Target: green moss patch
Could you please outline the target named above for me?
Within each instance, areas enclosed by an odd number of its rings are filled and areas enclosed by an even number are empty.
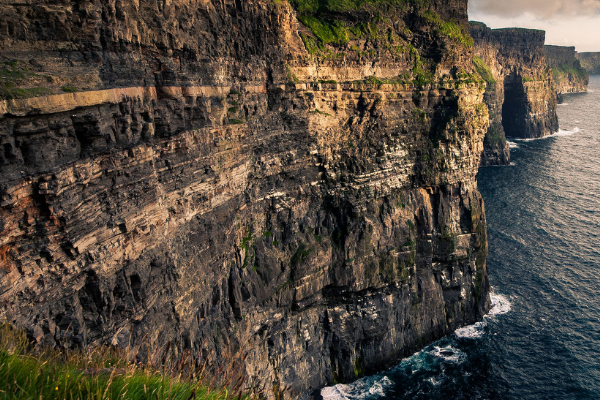
[[[33,78],[38,78],[42,76],[30,71],[27,67],[23,66],[16,61],[11,61],[0,64],[0,99],[6,100],[17,99],[23,99],[47,95],[52,93],[52,90],[44,87],[27,87],[26,82]]]
[[[494,78],[490,69],[486,64],[481,58],[477,56],[473,56],[473,61],[477,72],[481,77],[481,78],[489,84],[493,84],[497,82]]]
[[[552,72],[555,80],[558,81],[563,77],[568,77],[569,75],[577,79],[585,81],[589,79],[589,75],[587,71],[581,67],[571,64],[563,64],[561,65],[552,67]]]

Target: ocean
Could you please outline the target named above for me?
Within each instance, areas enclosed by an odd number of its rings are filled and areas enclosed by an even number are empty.
[[[600,399],[600,76],[591,76],[588,93],[567,95],[558,110],[561,130],[553,136],[535,140],[512,140],[512,166],[482,168],[478,176],[478,183],[485,202],[488,225],[489,245],[488,269],[492,286],[493,309],[482,322],[465,328],[430,345],[390,370],[347,385],[341,384],[323,389],[320,394],[326,400],[445,399],[505,399],[509,400],[572,399]]]

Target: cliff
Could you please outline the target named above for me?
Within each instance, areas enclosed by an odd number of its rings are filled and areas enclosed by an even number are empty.
[[[249,378],[275,392],[287,386],[303,394],[326,384],[350,380],[393,363],[429,342],[481,318],[489,307],[485,213],[475,179],[489,116],[482,102],[484,87],[472,64],[472,43],[466,31],[466,1],[409,3],[350,2],[322,9],[311,2],[258,0],[108,1],[0,1],[2,85],[0,108],[0,315],[28,332],[39,345],[109,345],[138,347],[188,349],[218,363],[226,343],[242,345],[247,352],[244,368]]]
[[[581,66],[590,74],[600,74],[600,53],[594,52],[584,52],[582,53],[577,53],[576,56],[580,62]]]
[[[576,57],[575,47],[551,46],[546,44],[545,49],[545,53],[547,64],[551,67],[556,89],[558,94],[586,92],[589,81],[589,76],[587,71],[581,66],[580,62]]]
[[[491,29],[479,22],[470,22],[470,32],[474,40],[474,53],[479,73],[486,78],[487,84],[485,100],[490,112],[490,127],[486,136],[483,163],[488,165],[493,164],[505,164],[509,162],[509,151],[504,136],[520,138],[534,138],[548,135],[558,131],[558,119],[556,113],[556,93],[552,76],[546,63],[544,49],[545,31],[515,28],[503,29]]]

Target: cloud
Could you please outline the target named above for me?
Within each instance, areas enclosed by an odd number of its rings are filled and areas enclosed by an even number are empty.
[[[542,19],[548,19],[556,17],[561,17],[600,15],[600,0],[470,0],[470,8],[472,12],[507,17],[513,17],[529,13],[534,15]]]

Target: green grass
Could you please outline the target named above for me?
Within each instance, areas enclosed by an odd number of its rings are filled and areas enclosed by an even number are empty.
[[[311,15],[302,15],[298,17],[301,22],[312,30],[313,34],[319,39],[320,43],[325,44],[344,45],[349,42],[349,35],[347,26],[344,22],[336,21],[331,22],[323,20]]]
[[[4,99],[8,100],[15,99],[25,99],[29,98],[42,96],[51,94],[52,90],[45,88],[40,87],[32,88],[18,88],[11,85],[0,84],[0,99]]]
[[[398,27],[392,22],[402,17],[410,14],[421,15],[428,15],[428,20],[433,21],[439,32],[463,42],[471,38],[465,35],[462,27],[451,22],[442,21],[436,13],[424,11],[428,8],[429,0],[289,0],[291,5],[296,9],[300,21],[311,30],[315,38],[315,44],[303,37],[304,43],[310,54],[321,55],[326,55],[324,46],[329,45],[337,47],[347,46],[353,39],[367,39],[371,41],[382,41],[385,48],[391,49],[402,48],[397,44],[402,44],[402,37],[411,31],[403,23]],[[365,52],[361,55],[374,57],[378,52],[373,53]],[[397,27],[400,31],[395,32]]]
[[[75,87],[71,86],[63,86],[62,88],[63,92],[68,93],[74,93],[78,91],[79,90]]]
[[[309,36],[302,33],[300,35],[307,50],[309,54],[318,55],[316,54],[321,54],[321,51],[325,49],[320,42],[317,42],[316,39],[310,36]]]
[[[327,116],[332,116],[331,114],[318,110],[320,109],[316,109],[308,112],[310,114],[317,114]]]
[[[497,82],[496,81],[493,76],[491,71],[489,68],[481,58],[477,56],[473,56],[473,61],[477,72],[481,77],[483,79],[489,84],[493,84]]]
[[[589,75],[586,70],[581,67],[576,66],[571,64],[563,64],[558,66],[552,67],[552,72],[555,80],[559,81],[561,77],[570,75],[575,78],[582,79],[580,80],[585,80],[589,79]]]
[[[496,146],[500,144],[506,143],[506,139],[504,134],[501,129],[496,126],[492,125],[488,130],[485,136],[485,140],[486,144],[488,144],[492,146]]]
[[[424,17],[435,25],[439,31],[440,35],[446,36],[452,40],[466,47],[473,48],[474,42],[472,38],[466,29],[460,25],[451,21],[446,21],[441,19],[439,15],[432,11],[429,10],[424,13]]]
[[[410,10],[419,13],[436,27],[439,33],[467,47],[473,47],[473,40],[465,28],[454,22],[442,20],[438,14],[428,9],[429,0],[290,0],[291,4],[297,11],[301,22],[312,30],[315,36],[324,44],[332,43],[338,45],[344,45],[349,42],[350,34],[357,38],[378,38],[380,31],[378,24],[382,22],[388,25],[392,21],[382,17],[389,14],[391,10],[396,9],[404,13]],[[339,19],[343,16],[354,15],[358,12],[364,12],[371,16],[370,21],[362,21],[350,26]],[[389,42],[394,42],[396,37],[388,33]]]
[[[12,61],[10,62],[4,62],[0,68],[0,99],[10,100],[13,99],[23,99],[47,95],[52,93],[52,90],[42,87],[32,87],[28,88],[24,87],[24,82],[29,78],[39,76],[33,73],[26,67],[22,66],[16,61]]]
[[[385,10],[391,7],[406,7],[412,5],[418,5],[426,7],[430,4],[429,0],[290,0],[291,5],[300,13],[305,14],[330,13],[346,13],[358,11],[362,11]]]
[[[201,364],[187,353],[178,357],[172,356],[169,345],[164,352],[156,353],[163,362],[159,367],[149,363],[143,365],[127,362],[129,354],[119,350],[108,348],[98,348],[86,352],[79,350],[47,350],[43,352],[33,350],[24,332],[15,329],[8,323],[0,325],[0,399],[40,399],[49,400],[78,399],[82,400],[139,399],[152,399],[187,400],[191,399],[222,400],[232,399],[235,395],[240,399],[250,397],[241,393],[243,380],[237,371],[233,372],[226,367],[219,370],[218,380],[207,373],[207,363]],[[242,358],[234,356],[230,365],[235,365]]]
[[[414,119],[421,121],[425,121],[427,118],[427,113],[419,108],[414,108],[412,111],[412,115]]]

